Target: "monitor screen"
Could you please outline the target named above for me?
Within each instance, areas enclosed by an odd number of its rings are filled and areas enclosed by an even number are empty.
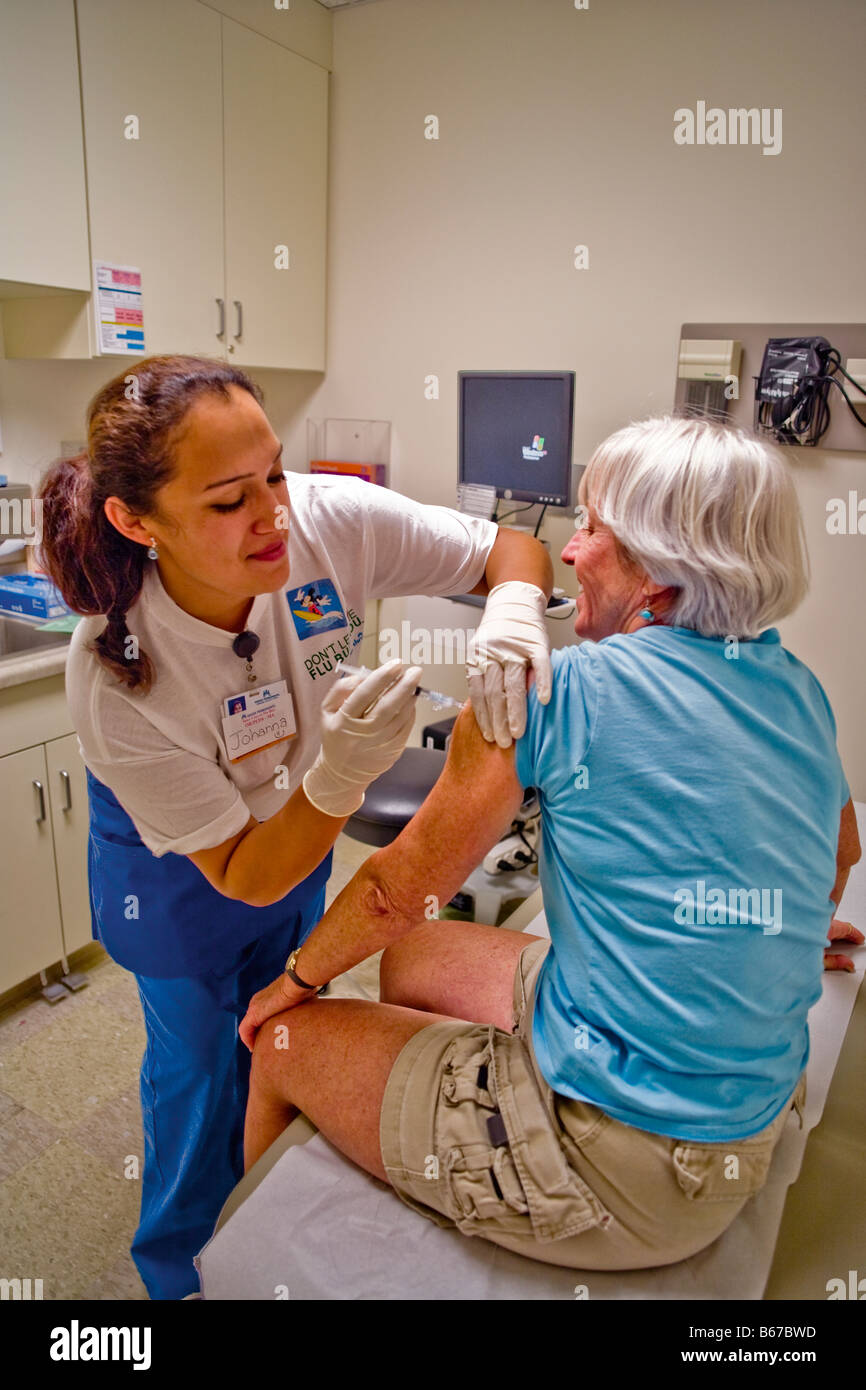
[[[496,487],[497,497],[564,507],[570,506],[574,384],[574,372],[459,372],[459,481]]]

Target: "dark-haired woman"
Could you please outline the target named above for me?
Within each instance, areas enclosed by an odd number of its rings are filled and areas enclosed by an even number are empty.
[[[73,610],[88,616],[73,634],[67,668],[67,696],[87,770],[90,805],[89,876],[94,935],[137,980],[148,1035],[140,1078],[145,1144],[141,1217],[131,1253],[152,1299],[179,1299],[198,1288],[193,1258],[209,1237],[222,1204],[243,1171],[242,1141],[250,1055],[238,1042],[237,1027],[251,996],[284,969],[322,914],[333,843],[372,780],[395,762],[411,733],[417,668],[383,667],[362,680],[337,678],[362,639],[365,600],[399,594],[490,594],[472,655],[478,715],[503,746],[523,730],[527,664],[543,686],[550,681],[543,614],[553,575],[546,551],[535,542],[441,507],[425,507],[366,483],[282,473],[280,444],[261,406],[261,392],[242,371],[207,358],[159,357],[145,359],[101,388],[89,406],[87,455],[56,463],[43,482],[43,564]]]

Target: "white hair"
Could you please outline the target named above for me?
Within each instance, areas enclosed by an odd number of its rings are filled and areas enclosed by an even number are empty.
[[[808,560],[801,511],[782,451],[743,430],[713,419],[663,416],[632,423],[609,436],[594,452],[581,479],[579,492],[627,553],[654,582],[680,590],[666,619],[673,625],[694,629],[706,636],[755,637],[799,606],[809,587]]]

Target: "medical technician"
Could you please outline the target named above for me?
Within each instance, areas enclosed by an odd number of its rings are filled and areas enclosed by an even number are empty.
[[[262,392],[241,370],[207,358],[160,356],[142,360],[102,387],[88,407],[87,452],[53,464],[42,484],[43,538],[39,559],[73,610],[86,616],[73,633],[67,665],[67,697],[87,771],[90,809],[89,876],[93,931],[115,961],[136,975],[148,1037],[139,1080],[145,1139],[141,1216],[131,1253],[152,1299],[180,1299],[199,1287],[193,1257],[211,1235],[222,1204],[243,1173],[242,1138],[251,1058],[236,1033],[251,997],[285,968],[323,913],[333,843],[370,783],[399,757],[412,730],[417,669],[394,662],[365,677],[338,678],[342,664],[358,657],[366,600],[389,595],[490,594],[471,653],[475,704],[491,735],[505,747],[525,726],[525,673],[530,664],[543,691],[551,679],[543,614],[552,583],[551,562],[540,543],[441,507],[423,506],[371,483],[282,472],[280,444],[262,408]]]

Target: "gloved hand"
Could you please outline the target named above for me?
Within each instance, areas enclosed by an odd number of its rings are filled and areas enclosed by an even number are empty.
[[[349,675],[336,682],[322,702],[322,745],[314,763],[303,778],[303,787],[308,800],[322,812],[335,817],[348,817],[361,807],[367,785],[392,766],[404,749],[414,724],[416,687],[422,671],[418,666],[404,667],[398,658],[369,673]]]
[[[541,704],[547,704],[551,696],[551,669],[548,638],[544,616],[548,601],[540,588],[524,581],[507,581],[497,585],[490,591],[481,622],[469,644],[467,662],[467,678],[470,696],[477,723],[486,740],[507,747],[524,732],[526,721],[526,666],[531,665],[535,672],[537,696]]]

